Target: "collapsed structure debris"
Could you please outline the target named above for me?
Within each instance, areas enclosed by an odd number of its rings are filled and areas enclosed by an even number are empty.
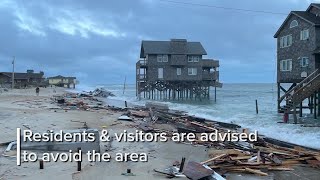
[[[263,176],[268,176],[270,171],[289,171],[294,170],[295,166],[302,165],[320,169],[320,154],[319,150],[312,149],[281,141],[259,135],[257,141],[242,141],[238,142],[218,140],[216,141],[204,141],[200,139],[201,134],[212,134],[216,129],[222,134],[230,132],[238,132],[249,133],[249,130],[235,124],[215,121],[190,115],[185,112],[171,110],[164,105],[159,104],[149,103],[148,107],[141,107],[121,108],[103,105],[101,101],[91,96],[81,96],[71,93],[63,95],[64,102],[59,104],[62,108],[86,110],[98,110],[103,109],[122,113],[118,120],[125,120],[129,121],[126,126],[138,129],[147,133],[165,132],[168,136],[172,136],[174,132],[183,133],[191,133],[195,134],[196,140],[188,142],[179,142],[196,146],[204,146],[208,148],[208,159],[202,162],[188,162],[181,172],[181,167],[171,167],[165,170],[155,170],[155,172],[170,177],[187,177],[191,179],[197,179],[209,176],[218,179],[224,179],[221,175],[232,173],[248,173]]]

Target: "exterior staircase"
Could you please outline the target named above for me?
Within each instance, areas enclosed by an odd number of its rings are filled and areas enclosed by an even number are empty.
[[[311,74],[298,84],[291,89],[287,91],[284,95],[280,97],[279,101],[286,100],[286,104],[282,107],[281,106],[280,112],[287,113],[292,113],[293,110],[297,110],[294,108],[297,108],[302,101],[311,96],[317,91],[320,89],[320,70],[318,69]]]

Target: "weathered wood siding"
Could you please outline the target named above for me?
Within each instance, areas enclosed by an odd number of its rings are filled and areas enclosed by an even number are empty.
[[[279,34],[277,40],[277,68],[278,74],[277,76],[278,82],[285,83],[299,82],[302,80],[301,75],[302,72],[307,72],[308,75],[315,70],[315,58],[313,52],[316,48],[317,41],[319,43],[320,38],[316,38],[316,31],[315,27],[311,24],[294,15],[292,15],[288,20]],[[280,37],[292,34],[292,45],[284,48],[280,48]],[[280,71],[280,64],[281,60],[285,60],[286,59],[292,59],[292,71]],[[305,29],[309,29],[309,40],[300,40],[300,32]],[[309,65],[306,67],[301,67],[300,60],[301,57],[309,57]],[[298,20],[299,25],[290,29],[290,24],[292,20]],[[320,33],[317,33],[318,37]]]
[[[177,57],[173,57],[177,55],[168,55],[168,62],[157,62],[157,55],[151,54],[149,54],[147,60],[148,69],[147,70],[147,75],[148,81],[155,81],[159,80],[168,81],[183,80],[187,81],[198,80],[202,80],[202,67],[201,63],[202,57],[201,55],[200,58],[199,62],[188,62],[187,56],[186,55]],[[188,68],[197,68],[197,75],[188,75]],[[163,68],[163,79],[158,79],[158,68]],[[179,63],[177,64],[186,64],[184,65],[172,65],[172,61],[174,61],[178,58],[179,59]],[[181,75],[177,75],[177,68],[181,68]]]

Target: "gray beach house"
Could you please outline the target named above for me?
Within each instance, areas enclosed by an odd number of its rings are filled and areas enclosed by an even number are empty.
[[[209,91],[210,87],[221,87],[221,83],[219,83],[219,73],[218,69],[219,65],[219,60],[207,59],[203,57],[208,54],[200,42],[189,42],[185,39],[172,39],[169,41],[142,41],[141,45],[140,58],[136,64],[136,88],[137,96],[139,96],[143,93],[144,98],[155,99],[196,99],[209,98]]]
[[[273,37],[277,39],[277,75],[278,97],[278,111],[286,113],[296,113],[297,107],[302,117],[302,103],[305,99],[309,99],[308,108],[312,111],[313,109],[316,118],[316,107],[320,100],[319,98],[318,91],[320,87],[319,69],[320,61],[320,4],[311,4],[306,11],[291,11],[278,30]],[[290,88],[284,88],[283,83],[289,83],[291,84]],[[283,106],[282,101],[285,105]]]

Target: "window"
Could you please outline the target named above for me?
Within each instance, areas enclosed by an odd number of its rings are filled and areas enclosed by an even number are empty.
[[[157,55],[157,62],[162,62],[162,55]]]
[[[302,30],[300,34],[300,40],[305,40],[309,39],[309,29],[305,29],[307,30]]]
[[[292,35],[286,35],[288,36],[284,36],[280,38],[280,48],[288,47],[292,45]]]
[[[168,62],[168,55],[157,55],[157,62]]]
[[[177,74],[178,76],[181,75],[181,68],[177,68]]]
[[[188,62],[199,62],[200,58],[199,56],[188,56]]]
[[[163,62],[168,62],[168,55],[163,55],[162,58]]]
[[[163,68],[158,68],[158,79],[163,79]]]
[[[292,22],[291,20],[290,27],[291,28],[298,26],[298,22],[296,20],[293,20]]]
[[[280,71],[291,71],[292,69],[292,59],[288,59],[286,60],[281,60],[280,63]]]
[[[309,58],[307,57],[302,57],[300,61],[301,68],[302,67],[307,67],[309,64]]]
[[[188,68],[188,75],[197,75],[197,68]]]

